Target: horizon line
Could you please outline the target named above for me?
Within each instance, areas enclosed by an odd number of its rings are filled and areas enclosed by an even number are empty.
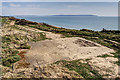
[[[37,15],[33,14],[35,15],[29,14],[27,15],[0,15],[3,16],[92,16],[105,17],[120,17],[118,15],[116,16],[112,16],[108,15],[110,16],[104,15],[96,15],[92,14],[94,15],[90,14],[81,14],[79,15],[80,14],[76,15],[78,14],[74,15],[75,14],[71,15],[72,14],[63,15],[59,14],[61,15],[57,14],[59,15],[55,14],[57,15],[52,14],[54,15]]]

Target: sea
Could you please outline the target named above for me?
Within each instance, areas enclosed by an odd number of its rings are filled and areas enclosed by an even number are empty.
[[[61,27],[69,29],[78,29],[76,30],[84,29],[88,29],[96,31],[101,31],[103,28],[109,30],[118,30],[118,17],[114,17],[98,16],[60,16],[62,15],[58,16],[60,15],[56,16],[52,15],[53,16],[40,16],[36,15],[38,16],[34,15],[35,16],[31,15],[26,15],[22,16],[24,15],[21,15],[17,16],[13,16],[19,19],[25,19],[31,21],[42,23],[47,23],[47,24],[59,27]]]

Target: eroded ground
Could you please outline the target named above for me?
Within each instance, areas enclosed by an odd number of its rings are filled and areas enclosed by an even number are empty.
[[[78,37],[73,37],[67,38],[60,34],[50,33],[52,32],[43,31],[33,28],[27,27],[29,26],[24,26],[16,25],[13,23],[15,22],[10,22],[5,29],[3,29],[3,33],[0,35],[6,35],[21,34],[23,37],[23,35],[28,36],[28,39],[32,39],[32,41],[30,40],[28,44],[32,47],[29,49],[19,49],[19,54],[22,58],[21,60],[15,63],[14,63],[12,71],[11,69],[9,70],[5,67],[4,67],[7,72],[4,76],[6,78],[12,78],[10,77],[18,78],[22,77],[23,78],[40,77],[55,78],[59,78],[67,76],[69,78],[89,78],[95,76],[99,77],[101,76],[95,74],[99,74],[106,78],[115,78],[119,76],[118,73],[118,66],[117,64],[113,64],[119,59],[112,57],[106,57],[108,58],[98,57],[98,56],[106,54],[112,56],[114,56],[110,53],[116,52],[114,50],[101,45],[91,41]],[[46,36],[46,40],[39,41],[39,39],[40,35],[35,33],[41,33],[45,35]],[[81,74],[85,72],[85,73],[89,75],[94,75],[86,77],[85,74]],[[14,26],[15,25],[15,27],[14,29],[9,28],[8,26]],[[58,64],[52,64],[58,61],[60,61],[60,63]],[[81,60],[79,61],[75,61],[74,63],[74,60]],[[81,71],[81,69],[86,69],[83,71]],[[66,60],[66,62],[63,61],[61,60]],[[81,68],[80,70],[76,68]],[[72,69],[74,68],[78,70],[76,70]],[[20,47],[18,46],[16,45],[16,47]],[[13,47],[15,46],[10,46]],[[82,67],[84,66],[85,68]],[[96,73],[94,72],[97,71]],[[71,64],[71,68],[70,66]]]
[[[34,65],[36,62],[36,60],[38,60],[40,64],[52,63],[60,60],[70,60],[83,59],[90,58],[100,55],[112,52],[114,52],[114,50],[108,48],[92,42],[78,37],[74,37],[72,38],[60,38],[52,40],[47,40],[36,42],[34,42],[30,43],[31,49],[25,54],[26,58],[26,59],[30,64]],[[79,40],[79,41],[82,40],[86,41],[86,43],[75,43]],[[90,44],[86,46],[85,46],[88,42]]]

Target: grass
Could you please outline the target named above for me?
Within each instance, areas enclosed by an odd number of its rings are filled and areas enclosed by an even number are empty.
[[[60,64],[69,69],[69,70],[73,70],[83,77],[85,80],[92,80],[90,79],[94,80],[92,79],[101,80],[102,78],[102,77],[96,70],[92,69],[88,62],[84,63],[81,62],[82,60],[66,61],[64,60],[62,61],[58,61],[54,64]]]
[[[37,37],[33,35],[30,39],[28,36],[26,36],[18,34],[9,35],[3,36],[2,37],[2,54],[4,54],[2,57],[2,64],[5,66],[10,66],[10,64],[14,63],[20,60],[21,59],[20,56],[16,55],[18,56],[15,55],[19,53],[18,50],[19,49],[30,49],[31,47],[32,46],[28,45],[28,42],[33,41],[38,41],[47,39],[45,35],[42,33],[36,33],[38,36]],[[11,47],[13,48],[10,48]]]
[[[77,30],[71,29],[59,28],[53,27],[42,25],[36,25],[32,26],[28,26],[31,27],[36,28],[41,30],[48,31],[55,33],[58,33],[64,35],[64,37],[82,37],[86,39],[90,40],[102,45],[110,48],[115,50],[116,51],[118,52],[114,55],[117,57],[118,55],[118,53],[120,49],[120,44],[115,43],[108,41],[110,40],[115,41],[119,43],[120,43],[120,33],[105,32],[98,31],[86,30]],[[104,56],[100,56],[103,57],[111,57],[108,55],[102,55]]]
[[[120,59],[119,61],[120,57],[120,50],[119,50],[114,53],[110,53],[114,55],[115,56],[112,56],[105,54],[101,56],[96,56],[98,57],[107,58],[105,57],[110,57],[119,58],[117,59],[119,60],[114,63],[120,66]]]
[[[10,67],[12,63],[14,63],[20,60],[22,58],[18,55],[14,55],[14,56],[7,57],[2,59],[2,64],[5,66]]]
[[[77,35],[80,36],[78,35],[90,36],[94,36],[95,38],[95,36],[100,38],[103,39],[104,38],[109,39],[120,42],[120,38],[119,33],[113,33],[112,31],[110,32],[105,31],[107,32],[103,31],[105,32],[100,31],[102,32],[95,31],[84,29],[85,30],[80,30],[68,29],[55,27],[44,23],[41,25],[36,24],[32,25],[28,25],[27,23],[27,26],[35,28],[42,30],[47,31],[58,33],[64,34],[68,35],[66,34],[70,35],[69,34],[73,35]],[[26,23],[31,21],[23,21],[24,23],[27,22]],[[22,24],[16,23],[18,26],[18,24],[20,25]],[[22,26],[24,26],[23,24]]]
[[[119,58],[120,49],[120,45],[118,44],[112,43],[105,41],[105,39],[110,40],[116,41],[116,42],[120,43],[120,33],[113,33],[111,32],[107,33],[109,32],[104,32],[88,30],[79,30],[69,29],[53,27],[48,25],[42,24],[44,25],[26,25],[33,28],[36,28],[40,30],[47,31],[60,34],[64,35],[64,37],[82,37],[89,40],[96,42],[100,44],[116,50],[118,52],[114,53],[111,53],[115,56],[113,57]],[[31,39],[26,36],[14,35],[3,36],[2,39],[3,39],[2,41],[4,45],[5,46],[1,46],[3,47],[5,51],[4,52],[3,50],[4,54],[8,54],[1,60],[3,61],[3,65],[5,66],[9,66],[13,63],[20,60],[20,56],[16,55],[17,54],[17,50],[16,53],[14,50],[14,55],[12,55],[10,54],[11,50],[8,47],[8,45],[12,44],[20,46],[16,49],[28,49],[31,47],[25,42],[34,41],[38,41],[47,39],[45,34],[43,33],[35,33],[33,34],[38,34],[38,36],[37,37],[33,35]],[[86,79],[84,80],[89,80],[93,79],[98,80],[96,79],[101,80],[102,80],[102,76],[95,70],[90,66],[88,62],[86,63],[82,63],[81,60],[76,60],[72,61],[60,61],[56,62],[56,64],[63,63],[61,64],[70,70],[73,70],[77,72],[79,75],[84,76],[82,77]],[[30,33],[31,33],[31,32],[24,29],[21,29],[15,26],[17,26],[17,23],[13,28]],[[108,55],[103,55],[99,57],[105,57],[103,58],[110,56]],[[117,62],[116,63],[116,64],[120,65],[120,61],[119,61]],[[24,43],[20,43],[21,40]],[[9,49],[8,50],[8,51],[5,50]],[[23,24],[22,26],[24,26]]]
[[[106,41],[105,40],[105,39],[110,40],[116,41],[116,42],[120,43],[120,33],[115,34],[117,33],[108,32],[110,33],[106,32],[95,31],[89,30],[77,30],[71,29],[59,28],[43,25],[31,25],[33,26],[29,25],[29,27],[31,27],[36,28],[41,30],[46,31],[57,33],[64,35],[66,37],[81,37],[91,40],[100,44],[106,46],[110,48],[117,49],[117,50],[120,49],[120,45]],[[96,37],[98,38],[95,38]]]
[[[98,56],[96,57],[100,57],[104,58],[109,57],[113,57],[107,54],[103,54],[105,55]]]
[[[39,36],[32,39],[32,41],[36,42],[39,41],[44,40],[49,38],[46,38],[46,35],[44,33],[40,32],[36,33],[40,35]]]
[[[118,52],[112,53],[113,54],[115,58],[120,58],[120,50],[116,51]]]
[[[114,52],[114,57],[120,58],[119,57],[119,55],[120,51],[119,53],[120,48],[120,44],[114,43],[108,40],[110,40],[115,41],[119,43],[120,43],[120,33],[118,30],[117,32],[113,31],[94,31],[85,29],[81,30],[70,29],[60,28],[44,24],[42,25],[28,25],[29,27],[36,28],[40,30],[47,31],[60,34],[64,35],[64,37],[82,37],[86,39],[90,40],[102,45],[110,48],[115,50],[116,52],[115,54]],[[99,57],[105,57],[103,58],[107,57],[111,57],[108,55],[103,55]],[[119,63],[118,61],[117,63]]]
[[[98,37],[100,39],[105,39],[112,40],[118,42],[120,42],[120,34],[119,36],[120,33],[116,33],[115,31],[107,32],[109,31],[95,31],[84,29],[82,30],[68,29],[55,27],[44,23],[41,25],[37,25],[39,24],[33,25],[28,25],[27,23],[27,26],[34,28],[40,29],[40,30],[52,32],[62,34],[67,37],[76,37],[74,36],[83,37],[91,37],[89,36],[94,37]],[[30,22],[31,21],[26,21],[26,22]],[[16,23],[17,25],[20,23]],[[23,22],[25,23],[25,21]]]
[[[26,43],[20,44],[20,47],[16,48],[19,49],[30,49],[32,47],[30,46]]]
[[[120,60],[118,61],[117,61],[114,63],[120,66]]]
[[[30,31],[25,29],[26,28],[21,29],[15,25],[10,26],[9,23],[10,25],[10,20],[7,19],[9,18],[1,18],[5,20],[1,20],[4,21],[8,21],[4,24],[8,24],[8,26],[5,26],[5,28],[10,28],[10,30],[15,30],[28,33],[29,34],[31,35],[19,34],[16,33],[14,34],[3,35],[2,38],[2,56],[1,54],[2,59],[2,63],[4,66],[8,66],[9,67],[14,63],[20,60],[22,58],[18,55],[16,55],[20,52],[17,50],[22,49],[30,49],[31,47],[28,43],[32,41],[36,41],[34,42],[47,39],[45,34],[41,32]],[[4,30],[4,25],[3,24],[3,28]]]
[[[118,59],[119,60],[114,63],[120,66],[120,50],[116,51],[118,52],[112,53],[116,59],[117,57]]]
[[[34,37],[30,40],[32,41],[36,41],[34,42],[47,39],[49,39],[45,37],[47,36],[42,32],[37,32],[31,31],[17,27],[18,26],[14,25],[13,28],[16,29],[29,33],[33,33],[34,35],[38,34],[38,36],[37,37],[33,36]],[[29,28],[23,25],[21,26],[24,26],[25,28]]]

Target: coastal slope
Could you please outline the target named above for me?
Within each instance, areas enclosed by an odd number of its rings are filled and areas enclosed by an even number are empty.
[[[111,54],[116,52],[118,48],[118,43],[114,43],[115,47],[113,48],[112,48],[105,46],[107,43],[103,45],[96,42],[95,41],[87,40],[90,36],[85,35],[85,33],[91,33],[98,34],[98,33],[90,30],[81,31],[80,33],[77,33],[78,31],[60,28],[43,23],[29,22],[31,21],[17,19],[13,18],[5,18],[4,17],[5,21],[3,25],[2,32],[1,36],[2,36],[4,40],[3,45],[3,52],[6,53],[2,55],[3,59],[3,66],[7,66],[7,72],[4,68],[3,71],[5,71],[4,78],[37,78],[41,77],[48,78],[85,78],[83,79],[92,78],[115,78],[119,77],[118,72],[118,65],[114,63],[119,60],[115,56],[114,58],[115,54]],[[10,62],[12,61],[11,58],[14,59],[15,57],[15,60],[17,55],[17,60],[19,55],[20,59],[11,63]],[[97,40],[99,40],[99,38],[94,36],[93,38]],[[18,50],[14,53],[16,54],[10,53],[9,52],[14,52],[13,51],[13,50]],[[83,34],[83,36],[75,36],[79,34]],[[100,34],[105,35],[107,33],[99,33]],[[113,34],[117,37],[119,35]],[[8,48],[7,45],[11,45]],[[104,55],[108,55],[105,58]],[[6,50],[9,50],[7,53]],[[118,40],[114,41],[117,42],[117,41]]]

